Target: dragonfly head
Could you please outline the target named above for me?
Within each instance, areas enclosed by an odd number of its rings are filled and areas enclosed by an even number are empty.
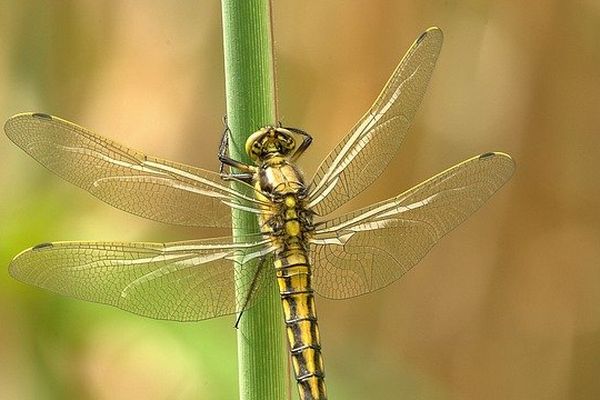
[[[281,156],[286,157],[290,155],[296,147],[296,142],[292,132],[284,128],[267,126],[253,133],[247,140],[245,146],[248,156],[256,163],[274,156]]]

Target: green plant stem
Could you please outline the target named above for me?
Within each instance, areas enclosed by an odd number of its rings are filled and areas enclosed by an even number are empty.
[[[228,124],[231,130],[230,152],[231,158],[250,163],[243,146],[249,135],[263,126],[276,124],[275,92],[272,45],[270,5],[269,0],[222,0],[227,108]],[[275,279],[269,279],[264,299],[244,313],[241,319],[238,332],[238,360],[240,400],[276,400],[285,399],[287,390],[287,354],[285,347],[281,305]],[[238,238],[242,235],[257,231],[257,219],[234,209],[234,236]],[[254,277],[240,267],[236,272],[240,288],[250,283]]]

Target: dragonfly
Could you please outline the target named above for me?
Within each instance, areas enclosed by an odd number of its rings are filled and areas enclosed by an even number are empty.
[[[373,105],[322,162],[311,180],[306,182],[296,162],[311,143],[313,136],[299,129],[279,126],[265,126],[250,135],[245,145],[251,164],[232,159],[227,149],[230,132],[225,130],[219,152],[221,171],[214,172],[150,156],[116,143],[63,119],[41,113],[24,113],[13,116],[5,124],[5,132],[12,141],[48,169],[114,207],[142,217],[166,223],[198,227],[232,228],[232,210],[241,215],[253,215],[258,221],[255,231],[236,237],[224,237],[166,243],[134,242],[56,242],[39,244],[16,255],[8,269],[15,279],[70,297],[111,305],[146,317],[179,321],[197,321],[240,312],[255,304],[269,282],[277,282],[292,363],[300,396],[302,400],[327,398],[321,345],[314,294],[333,299],[346,299],[376,291],[399,279],[425,256],[435,243],[471,215],[511,177],[515,164],[509,155],[492,151],[465,160],[397,196],[339,216],[332,216],[339,208],[365,189],[381,174],[395,156],[423,98],[443,43],[443,32],[434,26],[419,36],[402,59]]]

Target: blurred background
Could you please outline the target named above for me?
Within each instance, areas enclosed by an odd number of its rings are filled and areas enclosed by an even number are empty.
[[[372,295],[345,301],[319,300],[319,313],[331,399],[600,399],[600,167],[600,4],[599,0],[564,1],[341,1],[301,2],[282,0],[273,2],[281,121],[311,132],[316,140],[301,164],[308,176],[370,105],[413,40],[428,26],[439,25],[445,32],[444,49],[423,104],[400,154],[373,188],[355,201],[355,208],[392,196],[474,154],[495,150],[508,152],[517,160],[517,174],[483,209],[446,238],[404,279]],[[12,280],[4,268],[16,253],[37,243],[52,240],[113,240],[168,241],[199,238],[213,233],[156,224],[115,210],[51,174],[0,135],[0,361],[0,399],[236,399],[237,395],[236,340],[232,317],[187,324],[149,320],[116,309],[59,297]],[[58,115],[148,154],[214,169],[225,109],[220,5],[218,1],[47,1],[3,0],[0,6],[0,120],[20,111],[40,111]]]

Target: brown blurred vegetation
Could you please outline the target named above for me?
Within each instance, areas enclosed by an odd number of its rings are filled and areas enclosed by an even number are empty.
[[[352,204],[356,207],[391,196],[457,162],[483,151],[500,150],[512,154],[518,164],[516,176],[480,212],[441,242],[423,262],[399,282],[375,294],[343,302],[320,300],[319,311],[331,399],[600,399],[600,211],[600,1],[339,1],[303,2],[274,0],[280,119],[313,133],[316,141],[302,163],[308,175],[368,107],[409,45],[427,26],[438,25],[445,31],[445,45],[425,101],[398,158],[372,189]],[[97,1],[11,1],[0,4],[0,120],[20,111],[41,111],[59,115],[147,153],[208,168],[217,168],[216,152],[225,111],[220,13],[219,2]],[[0,276],[0,399],[230,399],[236,397],[235,334],[230,317],[190,325],[152,321],[106,307],[61,298],[15,282],[4,271]],[[200,237],[208,233],[158,225],[111,209],[45,171],[4,138],[0,139],[0,266],[22,249],[47,240],[173,240]]]

